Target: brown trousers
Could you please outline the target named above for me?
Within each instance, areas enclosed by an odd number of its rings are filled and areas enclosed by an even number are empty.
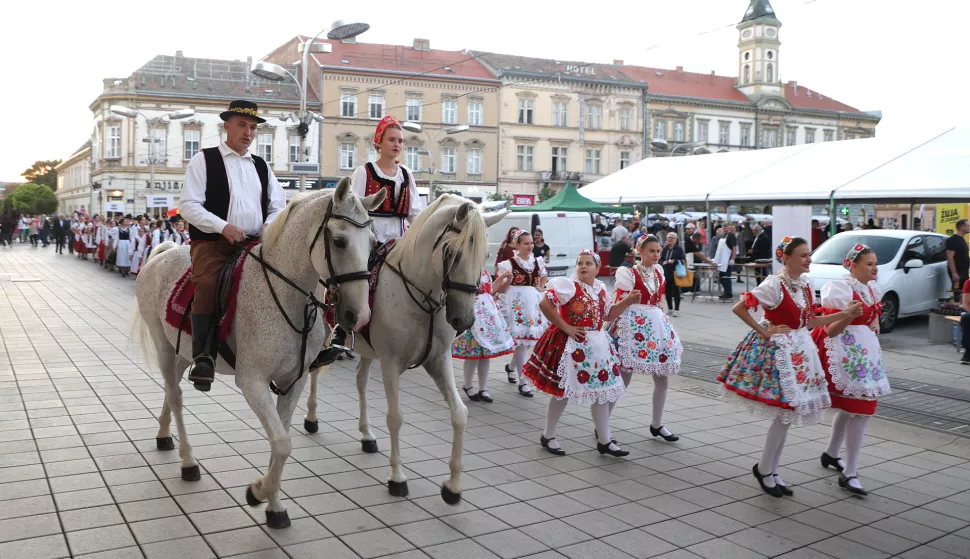
[[[192,269],[191,279],[196,289],[192,306],[192,314],[211,314],[216,312],[218,283],[220,269],[240,250],[240,245],[234,245],[224,238],[217,241],[191,241],[190,250]]]

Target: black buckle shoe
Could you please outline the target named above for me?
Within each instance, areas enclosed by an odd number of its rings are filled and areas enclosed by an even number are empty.
[[[864,497],[868,495],[868,493],[865,489],[852,486],[849,482],[853,479],[858,479],[857,476],[851,476],[847,477],[841,474],[840,475],[838,481],[840,487],[847,490],[852,493],[859,496]]]
[[[555,437],[547,439],[544,435],[540,435],[540,445],[552,454],[559,456],[565,455],[567,453],[561,448],[553,448],[549,446],[549,443],[555,439]]]
[[[650,428],[650,432],[653,437],[662,437],[666,441],[671,442],[675,442],[679,440],[679,436],[672,433],[669,435],[664,435],[662,432],[664,425],[658,428],[654,428],[651,424]]]
[[[764,478],[770,477],[774,474],[761,474],[758,468],[758,464],[756,462],[751,471],[756,478],[763,491],[769,495],[776,498],[781,498],[784,494],[780,487],[776,485],[772,487],[765,486]]]
[[[831,467],[840,472],[841,472],[845,469],[839,464],[840,458],[836,457],[832,457],[825,452],[823,452],[820,458],[821,465],[825,468]]]
[[[608,454],[614,457],[623,457],[628,456],[630,452],[618,448],[615,450],[610,449],[610,445],[616,445],[612,442],[607,444],[602,444],[597,441],[597,449],[600,455]]]

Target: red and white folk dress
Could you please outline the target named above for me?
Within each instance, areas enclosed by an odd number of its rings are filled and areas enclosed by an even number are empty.
[[[487,271],[483,270],[480,282],[479,290],[474,303],[475,321],[474,325],[456,338],[452,346],[452,358],[467,360],[483,360],[510,354],[514,351],[515,343],[511,336],[510,329],[503,314],[498,307],[492,295],[492,280]]]
[[[352,176],[352,186],[356,194],[361,197],[369,196],[383,190],[387,193],[380,207],[368,213],[374,220],[373,226],[378,242],[383,243],[391,239],[401,238],[409,225],[425,207],[424,201],[419,194],[412,173],[406,166],[398,164],[394,176],[387,175],[374,163],[369,162],[356,169]]]
[[[499,263],[498,268],[499,274],[511,272],[512,280],[508,289],[499,296],[498,302],[511,329],[512,336],[518,346],[532,347],[549,325],[539,308],[541,294],[538,288],[541,278],[547,277],[546,265],[542,257],[537,258],[530,253],[527,260],[523,260],[516,254],[510,259]]]
[[[877,322],[881,313],[881,294],[874,280],[865,285],[849,275],[842,280],[829,282],[822,287],[822,309],[827,312],[838,312],[846,309],[853,300],[862,303],[862,315],[854,319],[842,334],[830,338],[823,327],[815,328],[813,335],[826,376],[833,407],[851,414],[871,415],[875,413],[878,398],[892,393],[884,367],[879,340],[871,325]]]
[[[569,324],[586,330],[585,341],[578,342],[568,337],[565,332],[555,325],[550,325],[534,348],[533,352],[523,369],[523,374],[534,382],[536,388],[559,399],[565,398],[574,403],[583,404],[614,402],[623,394],[625,388],[620,373],[615,351],[608,333],[602,330],[603,320],[612,307],[606,286],[598,279],[591,285],[566,278],[553,278],[549,282],[545,296],[556,306],[561,317]]]
[[[610,333],[617,341],[617,352],[622,370],[655,375],[679,375],[683,347],[670,321],[660,306],[665,290],[665,280],[663,268],[658,264],[648,268],[639,265],[632,268],[620,267],[616,273],[616,302],[635,290],[641,292],[641,302],[630,306],[613,322]]]

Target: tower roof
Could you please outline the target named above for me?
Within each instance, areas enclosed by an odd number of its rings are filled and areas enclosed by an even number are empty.
[[[774,10],[770,4],[770,0],[751,0],[749,6],[746,11],[741,22],[745,22],[755,20],[763,17],[776,18]]]

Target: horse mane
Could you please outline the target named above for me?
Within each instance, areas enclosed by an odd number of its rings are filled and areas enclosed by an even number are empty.
[[[286,226],[286,222],[296,208],[305,202],[328,194],[333,195],[335,191],[326,189],[316,191],[306,192],[297,195],[287,203],[283,210],[279,213],[270,225],[268,225],[261,238],[264,245],[268,248],[273,247],[279,239]]]
[[[487,228],[480,207],[473,202],[462,197],[451,194],[445,194],[440,196],[430,205],[421,212],[395,247],[389,254],[387,259],[391,264],[399,266],[402,261],[412,259],[419,248],[417,244],[417,239],[421,230],[438,210],[462,204],[467,202],[471,204],[469,216],[460,234],[442,242],[443,246],[454,253],[459,254],[467,251],[471,255],[480,254],[483,259],[487,256]]]

